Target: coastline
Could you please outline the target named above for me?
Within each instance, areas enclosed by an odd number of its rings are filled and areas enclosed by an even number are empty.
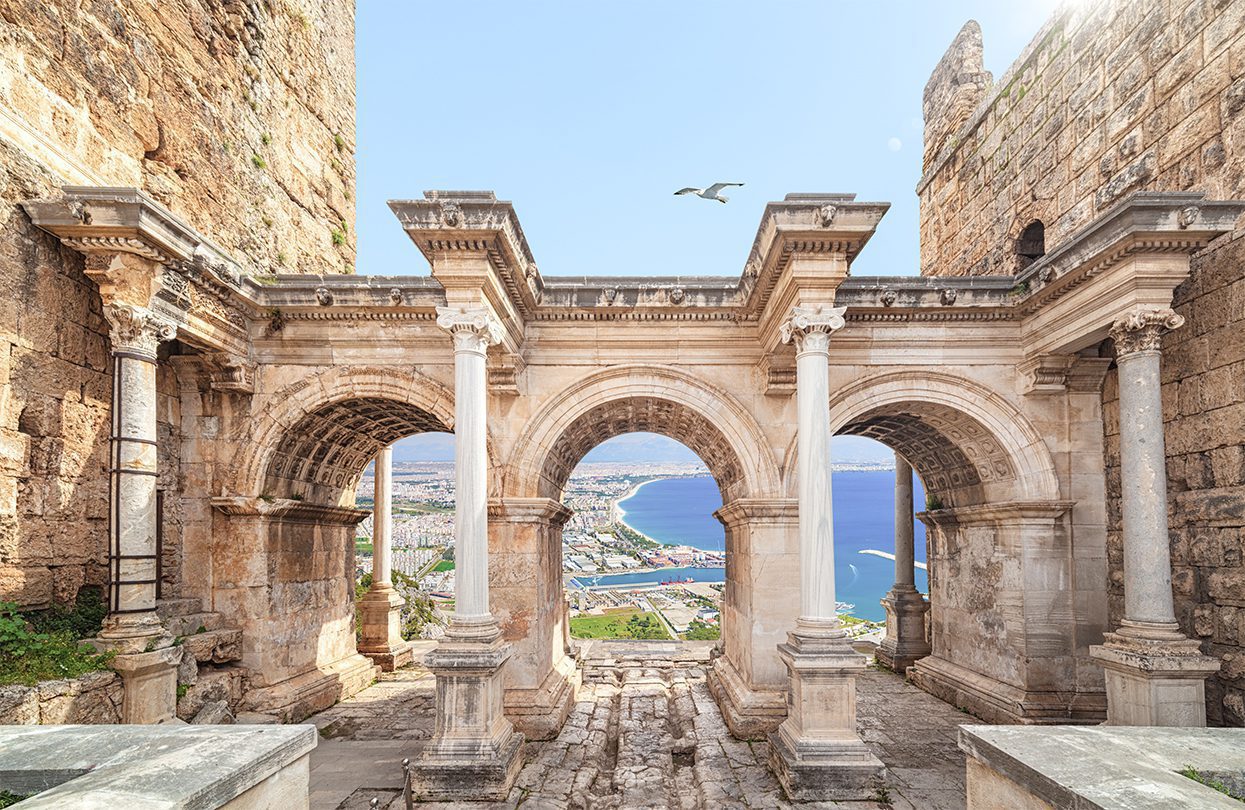
[[[611,517],[645,539],[660,546],[669,546],[673,544],[658,540],[640,531],[626,521],[626,511],[621,504],[634,496],[646,485],[656,481],[675,480],[675,477],[664,476],[646,479],[638,483],[631,488],[621,497],[615,500],[611,507]],[[664,569],[651,569],[655,571]]]

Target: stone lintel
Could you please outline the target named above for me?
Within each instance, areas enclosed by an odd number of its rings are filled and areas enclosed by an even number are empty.
[[[1075,506],[1075,501],[1018,501],[1002,503],[990,503],[959,507],[948,507],[935,510],[928,510],[917,513],[917,517],[929,524],[937,526],[974,525],[996,523],[1031,523],[1040,525],[1052,523]]]
[[[736,498],[725,504],[714,512],[714,517],[728,527],[752,521],[793,524],[798,523],[798,498]]]
[[[371,515],[371,511],[343,507],[322,505],[286,498],[276,498],[233,496],[219,496],[211,499],[212,507],[223,514],[234,516],[247,516],[303,523],[355,526]]]

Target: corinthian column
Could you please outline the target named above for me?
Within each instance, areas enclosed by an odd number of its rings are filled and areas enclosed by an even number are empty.
[[[844,307],[819,306],[795,307],[781,331],[783,341],[797,345],[797,423],[799,538],[801,573],[801,613],[786,643],[778,645],[779,654],[789,670],[788,716],[770,737],[771,764],[790,797],[801,802],[863,798],[875,787],[883,767],[855,732],[855,677],[865,666],[865,658],[854,651],[836,613],[830,464],[829,347],[831,334],[844,326]]]
[[[456,457],[455,534],[455,611],[443,642],[424,661],[437,680],[435,733],[411,768],[412,787],[423,799],[440,800],[504,800],[520,768],[522,738],[503,715],[503,686],[501,670],[511,653],[489,609],[486,439],[487,401],[486,350],[502,339],[502,327],[488,309],[439,307],[437,323],[453,337],[455,356],[455,453]]]
[[[394,588],[391,581],[392,537],[391,499],[392,495],[392,446],[385,446],[377,455],[374,463],[373,560],[372,583],[368,591],[359,601],[360,629],[359,652],[370,658],[385,671],[392,671],[408,664],[414,659],[411,645],[403,640],[401,634],[401,608],[406,602]]]
[[[1205,726],[1204,679],[1219,669],[1219,660],[1202,655],[1199,643],[1181,634],[1174,613],[1167,514],[1166,460],[1160,387],[1161,335],[1183,325],[1185,319],[1169,309],[1137,308],[1114,323],[1110,333],[1115,343],[1118,375],[1125,614],[1118,631],[1106,634],[1105,644],[1090,650],[1106,669],[1108,723],[1118,725]]]
[[[886,614],[886,635],[876,654],[877,660],[901,674],[916,660],[931,653],[925,631],[925,616],[929,608],[928,603],[915,586],[914,510],[913,497],[913,471],[910,465],[900,454],[895,453],[896,474],[894,515],[895,557],[895,579],[893,587],[882,601]]]
[[[109,468],[110,490],[109,531],[109,612],[100,637],[119,643],[130,641],[131,651],[144,649],[150,639],[165,632],[156,613],[156,572],[157,408],[156,354],[159,343],[174,338],[177,326],[147,309],[122,303],[111,303],[104,307],[112,348],[113,382]]]
[[[156,351],[160,342],[174,338],[177,325],[145,308],[115,301],[104,306],[104,315],[110,326],[113,368],[109,470],[109,611],[98,639],[100,646],[118,653],[111,664],[121,675],[124,683],[123,718],[126,723],[154,723],[174,717],[176,697],[176,666],[181,658],[181,648],[174,647],[156,612],[157,572],[157,417]]]

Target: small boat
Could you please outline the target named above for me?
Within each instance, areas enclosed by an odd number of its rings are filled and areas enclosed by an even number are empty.
[[[664,580],[659,583],[664,586],[671,585],[675,585],[688,584],[694,582],[694,580],[690,578],[683,578],[685,579],[671,580]]]

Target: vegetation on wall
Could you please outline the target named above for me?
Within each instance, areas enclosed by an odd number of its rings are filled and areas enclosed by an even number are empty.
[[[82,643],[83,639],[97,636],[107,610],[99,591],[93,588],[84,588],[79,592],[74,607],[58,606],[42,611],[20,612],[16,603],[0,602],[0,685],[18,684],[30,686],[42,681],[76,678],[93,671],[107,669],[112,653],[101,654]]]

